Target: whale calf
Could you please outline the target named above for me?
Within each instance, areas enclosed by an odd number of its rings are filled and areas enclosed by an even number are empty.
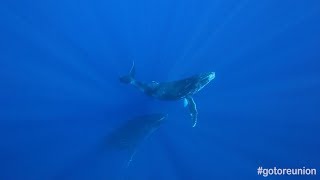
[[[197,109],[196,104],[192,96],[206,86],[210,82],[215,78],[215,72],[209,72],[203,73],[189,77],[179,80],[167,82],[161,82],[161,83],[154,81],[147,83],[142,82],[135,79],[135,67],[134,62],[128,75],[123,76],[119,78],[120,82],[126,84],[130,84],[137,88],[143,92],[147,95],[161,100],[177,100],[182,99],[184,100],[184,104],[188,107],[193,126],[194,128],[197,123],[197,117],[198,113]]]

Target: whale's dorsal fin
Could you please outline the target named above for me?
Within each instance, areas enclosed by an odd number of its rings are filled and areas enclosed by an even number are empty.
[[[197,123],[197,113],[198,115],[196,104],[191,96],[186,97],[184,100],[186,103],[185,105],[188,106],[190,114],[191,119],[193,124],[193,127],[195,127]]]

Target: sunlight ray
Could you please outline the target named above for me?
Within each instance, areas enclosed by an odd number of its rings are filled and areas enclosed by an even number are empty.
[[[281,27],[276,27],[274,31],[263,37],[258,41],[256,43],[252,43],[251,42],[249,46],[242,46],[238,48],[240,48],[237,52],[239,53],[227,54],[226,58],[225,56],[223,61],[219,61],[218,65],[217,63],[217,68],[222,69],[226,69],[230,65],[241,60],[241,56],[245,55],[251,52],[255,52],[255,49],[261,48],[261,46],[262,46],[269,43],[273,40],[280,35],[300,24],[305,20],[313,16],[317,13],[320,12],[315,7],[314,10],[309,11],[305,14],[300,15],[297,19],[294,19],[288,22],[283,23]],[[258,60],[253,63],[257,64],[263,62]]]

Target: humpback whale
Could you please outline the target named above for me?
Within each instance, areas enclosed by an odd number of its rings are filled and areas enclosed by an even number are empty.
[[[127,163],[127,167],[129,166],[136,151],[137,147],[142,141],[148,137],[156,130],[161,126],[167,117],[167,114],[156,113],[155,114],[151,114],[139,116],[134,118],[133,119],[126,122],[110,133],[107,137],[106,142],[107,146],[117,150],[125,150],[129,151],[130,155],[130,159]]]
[[[126,161],[124,165],[125,168],[128,168],[131,163],[134,156],[140,144],[156,131],[162,124],[166,122],[167,114],[157,113],[152,113],[134,117],[114,128],[103,137],[102,141],[100,141],[94,146],[90,147],[85,151],[81,153],[75,153],[80,155],[70,164],[66,163],[66,165],[60,174],[55,175],[56,179],[66,179],[66,175],[69,176],[76,172],[81,171],[85,169],[92,168],[96,168],[96,166],[103,158],[113,156],[116,152],[125,153],[130,157]],[[68,179],[76,179],[74,178],[67,178]],[[108,178],[111,179],[116,179],[114,178]],[[115,165],[118,163],[114,163]]]
[[[192,96],[203,88],[211,81],[215,78],[215,72],[209,72],[203,73],[179,80],[167,82],[161,82],[161,83],[154,81],[147,83],[142,82],[135,79],[135,66],[134,62],[128,75],[123,76],[119,78],[120,82],[126,84],[130,84],[137,88],[143,92],[147,95],[161,100],[176,100],[183,99],[185,106],[188,106],[189,111],[193,126],[194,128],[197,123],[197,117],[198,113],[197,109],[196,104]]]

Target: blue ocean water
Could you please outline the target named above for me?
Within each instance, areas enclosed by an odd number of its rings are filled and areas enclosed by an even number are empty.
[[[320,176],[270,176],[266,178],[257,175],[257,168],[261,166],[267,168],[316,168],[320,172],[320,132],[320,61],[320,2],[315,0],[304,1],[292,0],[275,1],[219,0],[129,1],[125,0],[115,1],[94,0],[90,1],[42,1],[38,0],[30,1],[9,0],[0,2],[0,176],[1,180],[99,179],[176,180],[220,179],[316,179]],[[194,97],[199,111],[197,127],[192,128],[188,112],[181,101],[166,102],[153,99],[133,88],[120,83],[118,78],[128,72],[134,59],[136,66],[136,78],[146,82],[154,80],[161,82],[180,79],[203,72],[214,71],[217,77]],[[103,146],[106,134],[135,116],[156,112],[168,114],[168,120],[157,131],[140,145],[129,168],[122,168],[129,156],[125,152],[106,152]]]

